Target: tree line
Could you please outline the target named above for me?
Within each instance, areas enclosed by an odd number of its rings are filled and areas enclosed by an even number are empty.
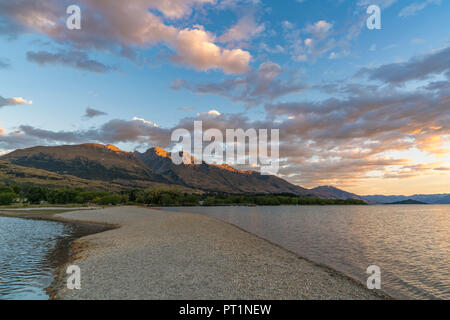
[[[46,187],[34,186],[20,187],[22,186],[5,186],[0,188],[0,205],[10,205],[15,203],[30,204],[39,204],[46,203],[59,205],[76,204],[83,205],[87,204],[104,205],[137,205],[160,206],[215,206],[238,205],[272,206],[287,205],[362,205],[366,204],[364,201],[353,199],[342,200],[338,199],[328,199],[301,197],[289,194],[271,195],[243,195],[221,194],[215,193],[197,194],[189,193],[174,189],[137,189],[125,190],[118,192],[94,191],[89,191],[82,189],[51,189]]]

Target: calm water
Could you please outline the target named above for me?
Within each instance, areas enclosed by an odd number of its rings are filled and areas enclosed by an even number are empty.
[[[229,222],[311,260],[328,266],[364,283],[367,279],[366,270],[369,265],[377,265],[381,268],[382,290],[396,298],[445,299],[450,299],[450,205],[382,205],[378,206],[330,206],[248,207],[202,207],[167,209],[200,213]]]
[[[49,299],[44,289],[50,286],[53,280],[53,274],[58,262],[58,257],[55,256],[55,248],[60,241],[69,235],[72,231],[71,226],[58,222],[0,217],[0,299]]]

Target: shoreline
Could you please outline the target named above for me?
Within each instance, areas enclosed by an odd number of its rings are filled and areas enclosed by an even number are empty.
[[[46,208],[37,207],[24,209],[18,208],[10,209],[0,208],[0,217],[44,221],[53,221],[70,225],[71,231],[70,235],[60,238],[53,249],[43,258],[55,267],[52,276],[53,280],[49,287],[43,288],[43,290],[47,295],[49,300],[53,300],[55,293],[54,287],[64,272],[64,267],[68,265],[72,260],[75,251],[74,244],[77,240],[89,235],[103,232],[119,227],[106,224],[80,221],[71,221],[55,216],[59,213],[64,212],[69,212],[73,211],[70,207],[50,208]],[[89,208],[82,207],[74,209],[91,210],[100,208]],[[40,211],[47,211],[45,212],[38,212]]]
[[[64,212],[39,214],[2,214],[0,209],[0,215],[21,218],[50,220],[76,224],[92,224],[103,227],[104,231],[71,238],[67,249],[69,253],[68,258],[56,271],[53,284],[46,290],[52,299],[160,299],[391,299],[385,293],[368,290],[358,281],[337,271],[304,258],[278,245],[261,238],[227,222],[197,214],[173,212],[165,210],[136,207],[114,207],[94,210],[73,211],[69,208],[64,208]],[[79,264],[84,275],[83,270],[88,270],[88,289],[75,292],[65,289],[65,267],[73,263]],[[156,286],[152,289],[145,285],[140,289],[128,285],[133,282],[136,286],[142,286],[137,273],[141,272],[142,267],[148,267],[149,273],[140,273],[143,279]],[[177,226],[180,232],[191,230],[180,239],[175,232],[160,232],[159,227]],[[117,271],[117,278],[122,289],[118,291],[109,282],[115,273],[110,271]],[[120,243],[130,235],[136,238],[120,248]],[[159,272],[164,279],[160,281],[151,271]],[[188,255],[171,251],[179,251],[180,247],[188,251]],[[122,266],[114,270],[111,264],[111,260]],[[205,225],[206,230],[196,228],[195,224]],[[198,254],[198,259],[190,259],[193,252]],[[150,237],[147,231],[161,233]],[[128,264],[127,260],[138,260],[132,265]],[[98,269],[107,270],[106,274],[98,273]],[[209,284],[202,281],[203,277],[209,278]],[[138,245],[142,242],[147,242],[148,247]],[[167,269],[174,269],[174,278]],[[183,284],[180,280],[187,280],[188,284]],[[210,245],[207,240],[213,241],[214,246]],[[116,242],[117,246],[111,246],[111,242]],[[187,246],[186,241],[193,243]],[[231,280],[231,284],[223,279]]]
[[[293,251],[285,248],[280,245],[276,243],[259,236],[248,231],[243,228],[226,221],[215,218],[211,218],[216,220],[229,225],[251,235],[260,239],[278,248],[296,256],[300,259],[304,260],[316,266],[316,267],[325,269],[329,272],[334,274],[339,277],[345,278],[350,281],[363,288],[372,292],[378,296],[382,299],[386,299],[393,300],[394,298],[389,295],[381,290],[370,290],[366,288],[363,284],[356,279],[343,273],[328,266],[324,264],[321,264],[310,259],[305,257],[301,256]],[[154,209],[157,210],[166,211],[170,212],[170,208],[160,207]]]

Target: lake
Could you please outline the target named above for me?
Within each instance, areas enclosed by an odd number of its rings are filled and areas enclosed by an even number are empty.
[[[49,297],[45,289],[51,285],[53,280],[53,275],[57,266],[60,261],[55,254],[55,250],[58,244],[72,233],[71,225],[58,222],[38,220],[34,220],[4,217],[0,217],[0,299],[9,299],[13,300],[28,299],[38,300],[43,299],[48,299]]]
[[[49,296],[46,289],[53,283],[56,269],[66,263],[70,257],[70,245],[73,240],[91,234],[108,230],[110,227],[97,224],[83,223],[65,223],[54,221],[4,217],[0,217],[0,300],[47,300]]]
[[[450,205],[375,205],[373,206],[292,206],[270,207],[202,207],[168,208],[164,210],[199,213],[228,222],[256,235],[268,240],[317,263],[328,266],[349,276],[365,284],[367,279],[366,268],[372,264],[381,267],[381,290],[393,297],[400,299],[450,299]]]

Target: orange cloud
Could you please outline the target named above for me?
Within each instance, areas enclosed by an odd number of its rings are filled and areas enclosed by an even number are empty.
[[[223,69],[226,73],[237,74],[242,73],[247,71],[251,56],[248,52],[238,49],[229,50],[221,48],[214,43],[215,37],[202,28],[198,27],[193,29],[186,29],[179,31],[176,37],[171,41],[176,49],[178,55],[173,59],[184,64],[193,65],[197,70]]]
[[[65,12],[63,5],[59,0],[49,0],[35,5],[11,2],[7,4],[5,11],[10,17],[27,28],[47,35],[61,42],[72,42],[79,47],[101,49],[115,50],[119,47],[129,49],[134,46],[146,47],[162,42],[176,51],[176,60],[184,64],[192,66],[198,70],[221,69],[226,73],[235,74],[246,73],[251,57],[250,53],[241,49],[225,49],[214,43],[216,37],[201,27],[179,28],[166,24],[161,17],[149,11],[151,9],[156,9],[169,19],[180,19],[190,14],[194,6],[215,3],[215,0],[136,0],[131,4],[125,1],[95,0],[79,0],[80,4],[87,7],[83,12],[83,19],[84,23],[79,33],[69,32],[62,23],[61,12]]]
[[[3,98],[1,95],[0,97],[0,108],[6,106],[13,106],[26,104],[31,105],[33,102],[31,100],[27,100],[21,97]]]

